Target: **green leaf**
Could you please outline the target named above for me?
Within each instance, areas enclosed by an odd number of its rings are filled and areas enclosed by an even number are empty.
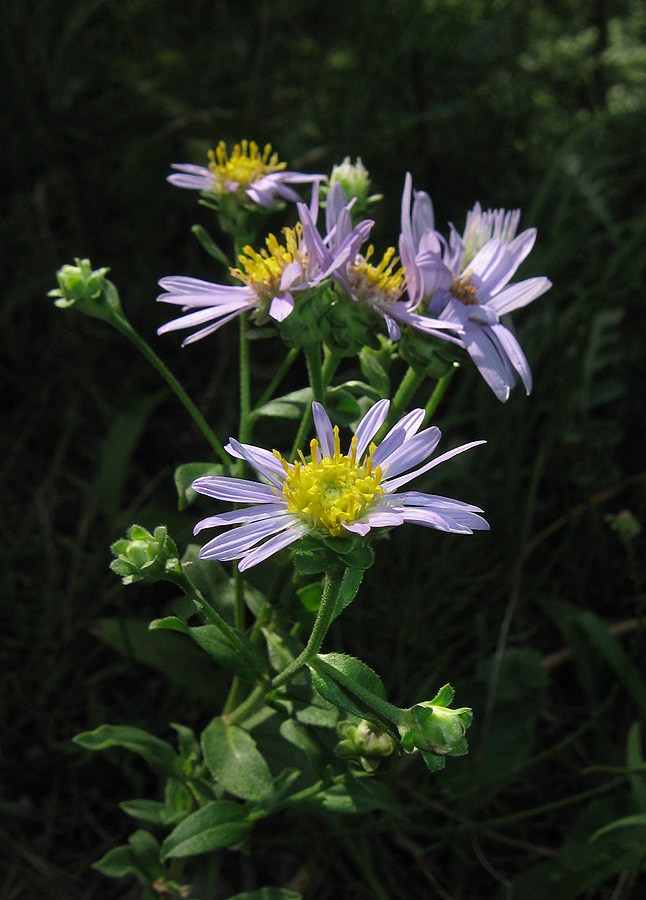
[[[180,465],[175,469],[174,480],[178,496],[178,510],[182,510],[195,501],[198,495],[191,487],[192,483],[198,478],[206,476],[220,476],[228,473],[223,464],[215,464],[211,462],[194,462]]]
[[[345,385],[327,390],[326,408],[333,422],[341,427],[348,426],[357,420],[361,414],[361,409],[355,397],[345,389]],[[370,387],[367,391],[371,392]]]
[[[636,769],[644,767],[644,763],[641,748],[641,726],[639,722],[634,722],[631,726],[628,733],[626,748],[626,764],[629,769]],[[633,772],[629,776],[633,796],[636,802],[641,809],[646,811],[646,782],[643,774],[639,772]]]
[[[364,569],[351,567],[345,570],[334,609],[333,619],[335,619],[354,598],[358,592],[364,573]]]
[[[162,859],[193,856],[227,847],[241,842],[247,837],[252,827],[252,823],[246,819],[248,811],[244,805],[225,800],[218,800],[209,803],[189,816],[175,828],[162,844]]]
[[[133,619],[107,618],[99,620],[93,624],[91,631],[98,639],[132,659],[156,669],[181,688],[209,702],[219,701],[221,694],[222,673],[205,654],[181,636],[162,630],[150,631],[146,623]]]
[[[312,686],[327,701],[359,718],[366,718],[391,733],[393,727],[371,708],[366,700],[358,698],[350,689],[336,681],[332,673],[311,667]],[[319,659],[337,669],[340,673],[349,677],[378,699],[385,699],[385,691],[379,677],[367,666],[357,659],[341,654],[320,655]]]
[[[228,270],[231,264],[230,260],[217,244],[205,228],[198,224],[196,224],[191,227],[192,232],[206,252],[211,256],[217,260]]]
[[[265,628],[261,628],[266,641],[268,650],[270,664],[275,671],[279,672],[286,668],[303,650],[304,646],[294,637],[288,634],[284,634]]]
[[[380,397],[390,397],[390,380],[389,376],[378,357],[378,353],[368,347],[364,347],[360,352],[359,359],[361,371],[364,377],[372,387],[376,389]]]
[[[236,631],[237,637],[244,646],[248,655],[247,659],[241,657],[238,651],[234,646],[216,626],[210,624],[202,626],[190,627],[178,617],[171,616],[158,620],[154,620],[149,627],[154,630],[167,629],[178,631],[189,635],[208,655],[219,663],[225,670],[253,683],[267,673],[267,664],[257,649],[243,633]]]
[[[217,560],[203,560],[199,558],[200,545],[189,543],[181,560],[182,567],[187,577],[203,596],[228,620],[227,613],[231,613],[230,617],[233,622],[233,613],[231,599],[227,598],[225,603],[222,595],[229,578],[228,574],[222,565]]]
[[[107,877],[118,878],[130,874],[140,874],[141,871],[136,861],[131,847],[127,845],[122,845],[111,850],[91,866]]]
[[[118,415],[104,440],[99,462],[96,486],[97,500],[100,511],[108,517],[113,517],[120,508],[122,493],[129,470],[132,454],[151,414],[168,393],[166,388],[149,395],[140,397],[133,401],[130,406]]]
[[[312,389],[309,387],[288,394],[270,401],[254,411],[254,417],[273,417],[297,420],[301,419],[306,409],[312,403]]]
[[[591,835],[590,840],[593,841],[605,834],[616,829],[637,826],[646,829],[646,813],[638,813],[618,819],[599,829]]]
[[[298,589],[296,592],[297,597],[305,609],[310,612],[316,612],[320,605],[322,594],[322,582],[318,581],[306,585]]]
[[[128,815],[136,819],[148,822],[152,824],[165,825],[174,824],[186,817],[186,813],[178,810],[169,810],[164,802],[142,799],[130,800],[119,803],[120,808]]]
[[[80,746],[93,751],[107,749],[113,747],[122,747],[143,757],[151,768],[160,775],[171,776],[180,774],[180,760],[171,745],[141,729],[130,726],[113,726],[105,724],[92,731],[76,735],[72,740]]]
[[[381,783],[371,778],[357,778],[347,775],[321,794],[316,798],[326,810],[341,814],[363,814],[378,809],[385,810],[400,818],[403,816],[402,810],[388,789]]]
[[[273,780],[268,765],[248,732],[236,725],[227,724],[220,718],[215,718],[202,733],[202,745],[204,758],[214,778],[230,793],[245,800],[262,801],[272,799],[274,792]]]

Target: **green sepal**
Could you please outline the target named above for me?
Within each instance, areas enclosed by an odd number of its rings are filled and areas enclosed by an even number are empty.
[[[132,726],[114,726],[105,724],[92,731],[82,733],[72,738],[73,742],[86,749],[96,751],[116,747],[122,747],[143,757],[153,771],[165,776],[179,776],[181,772],[181,764],[180,759],[170,744],[143,730]]]
[[[239,726],[226,723],[222,718],[215,718],[202,733],[202,748],[205,761],[214,779],[230,793],[244,800],[259,801],[270,800],[274,794],[274,786],[272,776],[266,761],[258,749],[256,743],[249,733]]]
[[[317,574],[327,570],[330,566],[329,560],[324,548],[320,545],[318,550],[301,550],[297,543],[293,558],[295,569],[299,575],[308,575]]]
[[[161,859],[194,856],[238,844],[246,838],[252,829],[252,822],[248,820],[248,810],[244,805],[226,800],[216,800],[207,804],[190,815],[173,830],[164,841],[161,848]]]
[[[227,475],[229,470],[223,465],[210,462],[194,462],[182,464],[176,468],[174,474],[174,481],[178,496],[178,509],[181,511],[194,502],[198,495],[192,488],[193,482],[200,477],[211,476],[220,476]]]

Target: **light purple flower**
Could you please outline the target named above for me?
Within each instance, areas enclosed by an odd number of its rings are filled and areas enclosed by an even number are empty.
[[[192,486],[199,493],[221,500],[250,505],[204,519],[195,526],[195,534],[205,528],[233,526],[204,545],[199,554],[202,559],[239,560],[240,571],[254,566],[308,534],[323,538],[351,533],[366,537],[373,528],[393,527],[409,522],[453,533],[467,534],[489,528],[478,507],[450,498],[413,491],[397,491],[400,487],[445,461],[483,442],[477,441],[462,445],[425,463],[437,446],[442,435],[436,426],[420,430],[424,417],[424,409],[416,409],[406,415],[391,429],[378,446],[372,442],[388,414],[389,400],[380,400],[361,419],[346,454],[341,453],[338,426],[333,427],[322,405],[315,402],[311,407],[318,439],[311,440],[309,461],[300,453],[300,460],[290,464],[277,452],[231,440],[226,450],[234,457],[246,460],[267,483],[224,477],[207,476],[196,480]]]
[[[537,277],[509,284],[518,267],[531,251],[536,238],[536,229],[528,229],[516,236],[520,211],[490,210],[484,213],[477,203],[469,215],[463,237],[452,226],[449,245],[434,230],[425,232],[418,240],[414,259],[417,275],[416,288],[426,297],[429,313],[462,328],[457,342],[466,348],[485,380],[500,400],[506,401],[519,375],[529,395],[532,387],[532,378],[527,360],[514,334],[504,323],[503,318],[512,311],[525,306],[552,287],[549,278]],[[411,228],[406,241],[412,252],[416,245]]]
[[[405,324],[441,338],[447,338],[446,331],[459,332],[461,326],[420,315],[415,311],[419,301],[413,297],[402,299],[407,287],[407,274],[404,268],[395,268],[398,261],[393,247],[389,248],[376,266],[371,261],[374,250],[372,244],[363,255],[358,250],[366,240],[375,222],[366,219],[352,227],[350,210],[354,201],[348,202],[342,186],[338,183],[332,183],[326,199],[326,236],[323,240],[316,229],[316,206],[309,209],[302,203],[298,208],[304,232],[316,250],[320,267],[334,279],[355,302],[369,306],[384,319],[390,339],[397,340],[401,337],[400,324]]]
[[[299,223],[294,229],[283,228],[284,244],[279,243],[274,235],[268,235],[265,248],[258,252],[248,245],[239,257],[240,267],[230,271],[243,285],[221,285],[189,277],[173,276],[160,279],[159,284],[167,293],[157,296],[158,301],[180,305],[187,314],[172,320],[159,328],[157,334],[198,326],[198,330],[183,341],[183,346],[207,336],[244,311],[252,310],[281,322],[292,312],[294,305],[293,292],[303,290],[316,284],[320,279],[314,248],[309,245]]]
[[[284,171],[286,164],[278,162],[278,155],[271,152],[271,145],[267,144],[261,154],[257,143],[244,140],[240,144],[236,144],[230,156],[224,141],[220,141],[215,151],[209,151],[210,162],[208,167],[191,164],[172,164],[177,173],[168,176],[168,181],[177,186],[219,196],[228,194],[237,195],[243,200],[247,199],[260,206],[267,207],[273,205],[277,197],[297,203],[301,198],[290,185],[303,184],[317,184],[324,179],[324,175],[307,175],[295,172]]]

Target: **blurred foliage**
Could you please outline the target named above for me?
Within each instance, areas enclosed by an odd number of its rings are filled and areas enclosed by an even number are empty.
[[[155,795],[155,783],[136,760],[86,760],[68,742],[77,731],[107,722],[139,725],[163,736],[169,720],[205,724],[204,700],[147,668],[149,653],[131,654],[116,623],[107,639],[103,617],[129,622],[161,616],[166,598],[137,585],[125,592],[108,569],[110,545],[134,519],[149,529],[164,521],[180,547],[187,543],[195,516],[177,510],[172,471],[180,464],[209,454],[203,440],[131,347],[97,321],[62,316],[45,296],[61,263],[79,256],[110,267],[128,316],[148,340],[165,316],[154,304],[157,278],[173,273],[212,278],[221,274],[190,233],[192,223],[212,224],[194,196],[165,184],[171,162],[203,163],[208,146],[245,137],[271,142],[290,168],[325,172],[348,155],[362,158],[385,202],[376,208],[375,243],[396,240],[404,172],[432,195],[440,228],[451,219],[460,227],[472,203],[523,208],[523,225],[537,225],[540,239],[522,275],[547,274],[555,287],[515,322],[534,373],[535,393],[500,406],[471,370],[458,373],[438,419],[452,445],[483,436],[490,442],[477,458],[461,458],[431,482],[434,493],[454,488],[486,509],[493,532],[459,543],[441,535],[394,535],[379,544],[379,580],[368,572],[359,599],[337,625],[338,645],[387,673],[386,688],[394,703],[413,687],[421,699],[450,676],[476,713],[471,755],[434,777],[418,761],[395,770],[388,781],[410,816],[405,826],[379,813],[340,826],[331,820],[266,827],[239,868],[226,855],[216,863],[223,892],[258,883],[286,884],[300,872],[308,898],[543,898],[639,898],[644,893],[643,825],[620,822],[643,811],[643,791],[634,780],[642,756],[631,724],[643,716],[644,533],[624,545],[604,519],[627,508],[642,525],[646,522],[643,412],[646,123],[646,13],[638,0],[384,0],[382,4],[268,0],[244,7],[226,0],[2,1],[0,250],[5,289],[0,309],[2,394],[0,560],[4,622],[0,661],[2,858],[1,894],[16,900],[137,897],[137,891],[88,872],[89,864],[128,835],[114,799]],[[223,438],[235,427],[235,342],[226,331],[181,352],[171,336],[156,345]],[[254,344],[253,373],[259,394],[279,366],[282,349],[269,339]],[[491,739],[514,736],[514,755]],[[301,388],[304,373],[294,370],[288,389]],[[273,419],[262,426],[279,443]],[[614,821],[619,827],[587,840]]]

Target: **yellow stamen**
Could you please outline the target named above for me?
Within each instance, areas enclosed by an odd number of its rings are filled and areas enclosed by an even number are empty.
[[[257,144],[253,141],[242,140],[241,144],[235,145],[230,156],[227,152],[225,141],[220,141],[215,151],[209,150],[209,168],[215,177],[216,181],[215,192],[227,192],[231,190],[229,183],[237,184],[239,188],[244,190],[256,181],[269,173],[280,171],[286,169],[286,163],[278,161],[278,154],[271,152],[271,145],[267,144],[261,154]]]
[[[372,265],[369,261],[374,252],[374,246],[370,245],[363,259],[359,258],[353,263],[348,272],[354,293],[362,300],[378,305],[391,303],[397,300],[403,292],[405,281],[405,271],[402,267],[395,269],[400,258],[394,256],[395,248],[391,246],[387,249],[378,265]]]
[[[461,276],[453,280],[450,289],[452,296],[465,305],[479,305],[479,301],[477,295],[477,288],[473,283],[470,276]]]
[[[343,533],[343,523],[353,522],[360,518],[377,498],[383,496],[383,489],[380,485],[382,471],[380,466],[373,467],[373,456],[377,446],[372,442],[362,465],[357,462],[357,438],[353,437],[349,456],[341,453],[338,426],[334,427],[334,452],[332,456],[324,456],[318,460],[319,443],[315,438],[310,445],[311,459],[308,463],[299,451],[300,459],[292,469],[276,450],[273,455],[283,464],[286,474],[283,490],[289,511],[298,514],[311,526],[337,536]]]
[[[257,252],[249,245],[245,246],[239,257],[240,268],[230,268],[231,274],[240,281],[255,289],[259,295],[271,298],[279,292],[282,274],[286,267],[294,261],[298,261],[304,271],[307,267],[307,254],[301,249],[302,239],[302,226],[298,222],[294,228],[283,228],[285,246],[281,245],[272,233],[266,239],[266,247]]]

